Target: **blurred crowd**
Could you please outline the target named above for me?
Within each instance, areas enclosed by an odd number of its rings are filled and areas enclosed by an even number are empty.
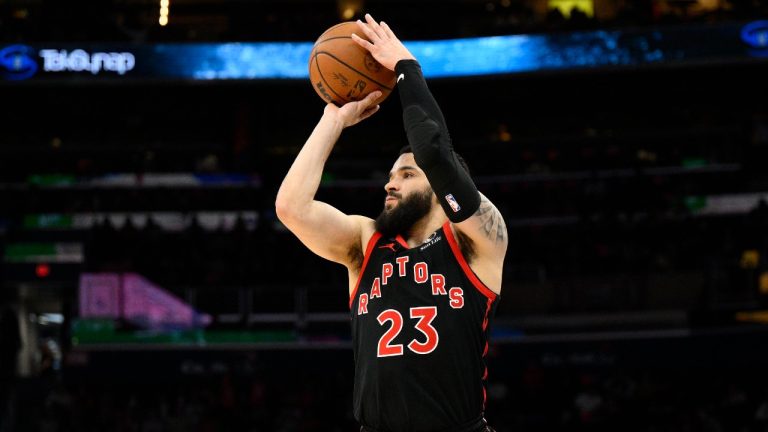
[[[556,79],[507,78],[490,81],[434,81],[431,85],[449,121],[454,144],[467,160],[480,190],[494,201],[506,219],[512,239],[505,264],[504,292],[510,301],[502,303],[499,313],[571,311],[717,308],[730,302],[760,306],[768,293],[766,207],[756,197],[740,210],[710,205],[719,197],[766,194],[768,182],[762,162],[768,155],[768,117],[758,99],[739,99],[764,85],[760,68],[724,68],[560,77]],[[9,123],[1,132],[0,176],[6,210],[0,217],[0,244],[30,241],[81,241],[86,249],[82,271],[137,272],[186,299],[195,298],[198,309],[215,314],[239,310],[241,289],[251,290],[261,310],[293,311],[297,288],[308,292],[308,311],[344,311],[345,270],[311,254],[275,219],[274,198],[283,176],[321,111],[322,103],[260,105],[256,97],[306,100],[304,86],[284,84],[247,86],[163,87],[166,97],[154,98],[156,86],[108,87],[112,98],[99,98],[102,88],[18,88],[20,109],[9,114]],[[317,197],[349,213],[374,217],[381,211],[386,173],[405,138],[396,99],[366,124],[346,131],[327,164]],[[145,185],[141,179],[154,173],[184,177],[237,173],[246,181],[219,184]],[[32,222],[57,214],[63,218],[106,214],[91,225],[60,229],[36,228]],[[230,226],[202,226],[199,216],[205,212],[256,213],[255,221],[240,218]],[[167,231],[146,215],[168,211],[190,222],[182,231]],[[108,185],[111,174],[135,175],[134,184]],[[495,91],[484,94],[482,104],[476,105],[477,93],[492,83]],[[109,214],[129,215],[126,223],[116,224]],[[41,106],[34,101],[49,96],[51,102]],[[33,110],[48,121],[24,114]]]
[[[678,216],[648,209],[641,213],[621,213],[609,210],[575,213],[573,219],[554,221],[516,219],[519,223],[510,227],[510,236],[514,242],[505,262],[504,291],[511,295],[518,294],[520,298],[503,307],[501,311],[513,312],[527,307],[524,293],[531,288],[539,293],[552,291],[548,303],[537,306],[540,312],[591,310],[626,310],[674,307],[686,309],[715,308],[723,300],[760,301],[759,276],[768,269],[763,258],[768,252],[768,207],[764,201],[754,210],[746,215],[711,217],[694,217],[681,210]],[[196,222],[182,232],[166,232],[150,221],[141,229],[128,222],[119,230],[106,221],[86,232],[86,272],[137,272],[187,299],[190,288],[196,293],[197,307],[207,312],[225,313],[238,310],[239,287],[253,287],[262,309],[293,302],[292,292],[298,287],[308,287],[310,310],[344,312],[346,306],[341,287],[346,286],[346,271],[309,253],[275,218],[268,208],[262,213],[256,228],[248,228],[240,218],[232,229],[205,230]],[[750,250],[758,255],[757,262],[743,260]]]
[[[312,365],[287,352],[264,352],[248,355],[248,360],[200,359],[193,354],[180,355],[174,371],[163,372],[159,366],[140,372],[112,354],[111,368],[95,372],[75,367],[63,375],[45,375],[20,382],[13,402],[18,408],[13,421],[17,431],[96,431],[107,430],[133,432],[178,431],[283,431],[287,432],[350,431],[357,429],[351,411],[352,386],[351,353],[343,350],[314,353]],[[700,365],[645,367],[621,366],[610,352],[576,352],[563,356],[545,352],[536,360],[521,366],[513,362],[510,347],[495,349],[491,362],[486,417],[499,432],[525,431],[594,432],[622,429],[631,432],[695,431],[700,432],[765,432],[768,428],[768,374],[756,365],[741,368],[731,366],[709,367]],[[568,359],[592,359],[579,366],[569,363]],[[661,347],[664,341],[650,343]]]

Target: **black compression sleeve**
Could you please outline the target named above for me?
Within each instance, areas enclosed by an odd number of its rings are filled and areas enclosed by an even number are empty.
[[[397,85],[403,109],[404,111],[408,106],[415,105],[419,105],[433,121],[437,122],[444,130],[447,134],[446,122],[436,101],[431,93],[423,76],[421,68],[419,64],[416,60],[400,60],[395,67],[395,73],[398,77]]]
[[[428,88],[418,63],[414,60],[401,60],[396,64],[395,71],[398,78],[398,87],[403,109],[404,126],[417,164],[424,172],[441,205],[451,221],[457,223],[465,220],[474,214],[480,204],[480,196],[471,178],[461,165],[453,149],[444,118],[438,105]]]

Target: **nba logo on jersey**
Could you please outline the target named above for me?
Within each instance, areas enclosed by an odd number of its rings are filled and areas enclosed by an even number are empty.
[[[452,194],[449,194],[444,197],[452,209],[454,213],[459,212],[461,208],[460,206]]]

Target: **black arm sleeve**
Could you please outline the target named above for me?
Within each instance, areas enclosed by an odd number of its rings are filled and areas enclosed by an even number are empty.
[[[453,149],[444,118],[438,105],[428,88],[418,63],[414,60],[400,60],[395,67],[395,72],[398,78],[398,87],[402,105],[405,130],[417,164],[424,172],[441,205],[451,221],[457,223],[465,220],[474,214],[480,205],[480,196],[474,183],[469,175],[462,167]]]

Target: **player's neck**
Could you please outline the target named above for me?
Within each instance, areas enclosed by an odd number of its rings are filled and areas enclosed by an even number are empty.
[[[441,228],[443,224],[448,220],[442,208],[438,205],[434,206],[430,212],[414,224],[408,232],[403,235],[410,248],[414,247],[422,244],[432,233]]]

